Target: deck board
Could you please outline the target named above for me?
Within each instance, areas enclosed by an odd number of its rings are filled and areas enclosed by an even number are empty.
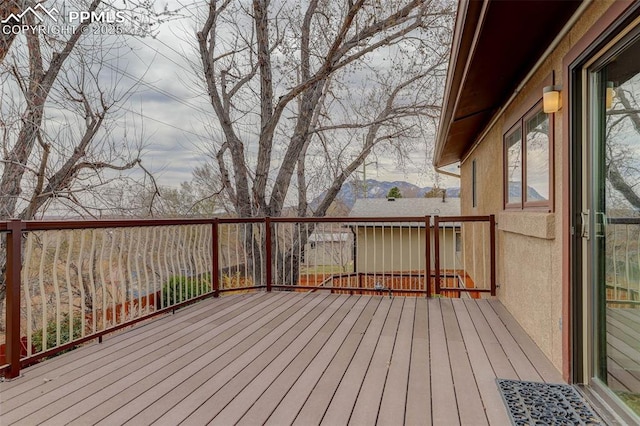
[[[333,397],[345,373],[352,361],[362,341],[375,313],[379,308],[381,298],[372,298],[347,337],[325,370],[320,372],[320,365],[315,371],[311,371],[304,381],[300,382],[300,388],[294,385],[280,405],[269,418],[267,424],[271,425],[292,424],[319,424],[322,420],[327,408]],[[294,413],[290,408],[297,409],[298,413],[290,417]],[[299,390],[300,394],[293,394],[293,390]],[[312,385],[311,392],[306,393]]]
[[[216,416],[210,424],[215,425],[236,424],[249,407],[253,407],[259,398],[263,395],[277,399],[279,394],[289,388],[298,378],[301,371],[307,366],[347,315],[357,299],[353,298],[346,299],[340,298],[335,301],[330,308],[325,310],[318,318],[296,337],[296,340],[283,351],[272,361],[268,368],[263,369],[240,393],[234,396],[232,401],[216,414],[216,410],[202,406],[207,412],[207,416]],[[281,379],[285,383],[280,383],[279,389],[271,386],[277,379]],[[279,401],[269,400],[267,407],[276,405]],[[195,414],[196,425],[204,416]],[[268,389],[271,389],[272,393],[265,394]]]
[[[415,314],[411,352],[411,359],[407,391],[405,414],[405,424],[410,425],[431,425],[431,394],[430,377],[428,319],[428,301],[422,298],[416,299]]]
[[[451,299],[441,301],[443,318],[445,325],[445,329],[455,392],[459,414],[460,423],[464,425],[484,425],[488,424],[474,374],[471,367],[468,351],[463,340],[462,333]]]
[[[385,385],[389,371],[394,347],[404,303],[407,299],[400,297],[393,299],[392,305],[377,343],[368,368],[362,380],[362,385],[353,409],[349,424],[360,425],[366,425],[375,424],[379,411]]]
[[[495,383],[496,377],[555,380],[554,368],[499,302],[469,299],[459,300],[347,295],[325,293],[259,292],[207,300],[108,337],[100,344],[91,344],[24,370],[24,377],[0,384],[0,425],[63,424],[207,424],[348,424],[504,424],[507,416]],[[628,361],[632,334],[617,322],[616,332]]]
[[[312,387],[330,362],[338,347],[342,344],[352,328],[360,317],[370,299],[363,297],[358,299],[352,298],[351,303],[344,303],[349,312],[343,317],[334,316],[326,329],[321,330],[318,334],[316,344],[304,349],[309,353],[295,359],[287,369],[261,394],[257,400],[241,418],[238,424],[253,425],[263,422],[268,412],[271,420],[271,414],[276,407],[281,407],[286,411],[287,423],[291,423],[295,418],[305,399],[296,401],[290,397],[298,396],[302,398],[310,393]],[[274,421],[279,424],[285,423],[282,418]],[[291,399],[285,400],[288,395]]]
[[[330,425],[343,425],[348,423],[362,386],[365,375],[368,370],[384,325],[392,304],[392,299],[384,298],[381,302],[373,317],[371,322],[353,358],[340,382],[340,383],[323,417],[321,424]],[[301,423],[305,423],[306,419],[303,417],[298,419]]]
[[[441,300],[437,299],[429,300],[429,307],[428,314],[430,347],[431,411],[432,422],[434,425],[447,424],[459,424],[459,413],[456,399],[451,366],[451,361],[447,343],[447,337],[445,331],[441,305]]]
[[[563,381],[560,372],[550,364],[542,352],[526,332],[508,312],[504,306],[496,300],[488,301],[499,316],[507,329],[520,346],[535,369],[537,373],[541,376],[544,381],[554,383],[560,383]]]
[[[510,362],[514,368],[520,380],[538,382],[544,380],[529,359],[523,348],[519,344],[514,335],[511,334],[511,330],[507,328],[499,315],[489,303],[479,305],[489,324],[508,357]]]
[[[402,311],[399,325],[391,357],[387,369],[388,371],[381,403],[377,420],[381,424],[395,425],[404,423],[405,417],[406,402],[407,392],[398,392],[398,389],[407,389],[408,385],[412,352],[411,347],[413,336],[413,328],[415,320],[415,312],[416,298],[409,298],[404,300],[404,307]]]
[[[640,393],[640,330],[640,309],[618,308],[607,308],[607,350],[609,379],[612,383],[612,388],[618,390],[627,392]]]
[[[23,374],[28,380],[19,380],[14,383],[15,385],[3,391],[2,396],[5,403],[18,396],[23,400],[28,398],[27,392],[35,388],[40,392],[47,391],[40,386],[46,379],[54,379],[57,387],[65,380],[72,380],[71,373],[87,374],[80,368],[87,367],[90,371],[97,364],[104,365],[113,354],[119,355],[123,350],[134,351],[156,341],[158,333],[170,334],[185,327],[182,322],[211,316],[211,301],[205,301],[189,309],[179,310],[173,317],[174,321],[167,321],[165,317],[148,322],[143,328],[138,327],[139,333],[120,333],[113,336],[105,336],[105,341],[109,341],[110,345],[103,345],[92,342],[84,346],[81,351],[71,351],[64,356],[51,359],[44,363],[37,364],[28,368]],[[247,298],[241,302],[239,298],[235,296],[226,300],[222,299],[218,309],[223,310],[228,309],[229,313],[242,307],[243,303],[248,303],[251,299]],[[56,376],[51,375],[52,370],[56,372]]]
[[[509,424],[509,419],[504,410],[501,406],[502,400],[501,396],[495,392],[495,382],[496,376],[490,360],[475,327],[474,323],[468,310],[469,305],[476,305],[473,300],[466,300],[458,299],[452,301],[470,363],[488,423],[493,424]]]
[[[231,357],[226,356],[219,359],[213,359],[202,368],[194,368],[189,366],[190,377],[178,386],[170,388],[168,392],[129,421],[132,425],[152,423],[161,418],[161,423],[170,424],[177,424],[176,420],[181,420],[199,407],[213,394],[238,374],[242,372],[243,368],[273,345],[281,335],[295,325],[298,320],[302,319],[308,310],[311,311],[326,298],[310,298],[311,302],[307,304],[298,296],[298,302],[273,319],[267,319],[250,337],[245,349]]]
[[[505,350],[498,339],[490,325],[487,321],[478,303],[471,301],[466,304],[467,310],[476,329],[478,337],[481,341],[496,377],[505,379],[518,380],[519,378],[514,367],[510,361]]]
[[[3,421],[10,423],[19,419],[28,424],[38,424],[66,409],[70,411],[76,406],[75,411],[89,406],[89,397],[97,403],[104,400],[109,391],[118,392],[119,388],[114,387],[120,377],[128,381],[136,377],[143,377],[154,372],[157,366],[153,361],[169,359],[165,356],[169,354],[176,358],[186,351],[186,346],[193,338],[192,332],[202,334],[215,319],[228,312],[223,311],[195,323],[174,329],[163,339],[153,339],[143,347],[136,347],[135,350],[125,347],[102,358],[95,364],[86,364],[63,375],[57,372],[51,376],[56,378],[5,403],[3,398]],[[204,340],[210,337],[208,332],[199,337]],[[240,313],[236,310],[232,318],[237,317]],[[73,419],[73,416],[69,417],[65,414],[64,419]],[[29,413],[28,417],[23,417],[25,413]]]
[[[123,389],[114,396],[93,409],[78,419],[78,423],[93,423],[104,419],[103,424],[120,424],[129,419],[148,405],[153,404],[159,397],[169,392],[192,374],[204,371],[218,357],[224,355],[234,356],[251,347],[253,343],[251,336],[265,323],[281,314],[290,305],[279,303],[285,299],[277,299],[272,301],[267,300],[256,306],[255,310],[250,310],[246,304],[243,308],[246,310],[233,321],[228,322],[230,326],[224,332],[200,345],[196,342],[188,354],[159,369],[154,373]]]

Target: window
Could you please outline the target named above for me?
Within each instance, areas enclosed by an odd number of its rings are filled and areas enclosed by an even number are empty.
[[[542,111],[539,103],[528,114],[523,117],[504,135],[504,186],[505,190],[504,199],[505,209],[532,209],[551,210],[551,183],[552,134],[549,115]]]

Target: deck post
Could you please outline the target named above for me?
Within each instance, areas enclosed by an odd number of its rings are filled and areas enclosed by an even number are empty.
[[[20,220],[12,220],[8,223],[7,246],[6,285],[6,352],[9,369],[4,378],[10,379],[17,378],[20,374],[20,361],[21,347],[20,324],[20,291],[22,260],[21,246],[22,232],[24,228],[24,223]]]
[[[219,256],[219,218],[214,218],[212,225],[212,283],[213,287],[214,297],[219,297],[220,283]]]
[[[431,281],[430,278],[431,273],[430,269],[431,267],[430,262],[431,252],[430,229],[430,216],[425,216],[425,280],[425,292],[427,298],[431,297],[431,290],[430,285]]]
[[[265,240],[266,268],[266,288],[267,292],[272,292],[272,237],[271,228],[272,226],[270,217],[265,217]]]
[[[490,233],[490,255],[491,259],[490,264],[491,288],[491,295],[496,297],[496,289],[497,285],[496,280],[496,246],[495,223],[495,215],[489,215]]]
[[[440,269],[440,261],[439,238],[439,216],[434,214],[434,246],[435,280],[435,294],[439,296],[441,292]]]

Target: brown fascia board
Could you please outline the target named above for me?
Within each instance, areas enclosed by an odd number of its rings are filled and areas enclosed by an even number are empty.
[[[461,0],[458,5],[456,20],[444,93],[442,110],[434,150],[433,164],[437,167],[444,166],[453,163],[459,159],[443,158],[443,152],[447,141],[455,110],[472,55],[472,51],[479,29],[479,24],[488,4],[488,0]]]

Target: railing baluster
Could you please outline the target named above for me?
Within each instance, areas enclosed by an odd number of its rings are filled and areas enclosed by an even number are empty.
[[[42,243],[41,256],[39,268],[39,274],[38,279],[39,283],[41,312],[40,312],[42,320],[40,326],[42,337],[42,350],[47,350],[46,319],[46,307],[45,303],[46,299],[46,294],[44,282],[44,268],[46,256],[48,239],[48,233],[42,233]]]
[[[71,262],[71,258],[73,246],[73,231],[67,231],[65,232],[68,236],[67,257],[65,267],[65,277],[67,289],[68,295],[67,293],[69,315],[68,319],[69,323],[69,341],[73,340],[75,335],[74,332],[74,304],[73,306],[74,297],[72,287],[70,270]]]
[[[56,238],[54,257],[52,268],[53,286],[54,287],[56,316],[56,346],[60,346],[61,330],[61,301],[60,288],[58,278],[58,273],[57,266],[59,262],[59,256],[61,241],[61,231],[55,232]],[[48,324],[45,320],[44,329],[45,329],[44,334],[47,335]]]
[[[80,230],[79,234],[80,240],[79,250],[78,254],[77,263],[77,269],[76,271],[81,300],[80,307],[81,331],[81,335],[83,338],[86,334],[87,327],[86,318],[86,293],[84,281],[82,272],[83,270],[82,261],[85,249],[85,234],[84,230]]]
[[[32,348],[32,335],[33,313],[32,300],[30,288],[29,271],[30,273],[29,267],[31,264],[31,260],[33,253],[33,247],[34,233],[27,233],[27,245],[21,275],[24,292],[24,297],[27,316],[26,317],[27,348],[27,356],[31,356],[33,351]]]
[[[91,234],[91,245],[89,253],[89,282],[92,299],[92,332],[96,334],[97,328],[98,317],[97,314],[97,295],[95,278],[94,273],[94,262],[96,246],[96,229],[90,230]]]

